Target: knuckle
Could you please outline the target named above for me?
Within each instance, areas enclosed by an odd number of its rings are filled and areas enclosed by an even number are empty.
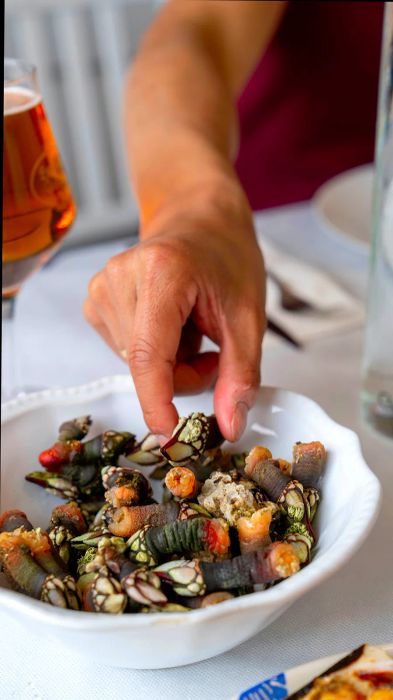
[[[187,263],[188,257],[182,252],[182,245],[179,240],[176,245],[170,241],[159,241],[153,240],[148,242],[148,245],[142,250],[143,254],[143,266],[146,273],[150,273],[154,276],[158,274],[168,276],[173,274],[174,271],[181,272]]]
[[[134,340],[128,352],[128,359],[131,369],[139,374],[148,372],[153,361],[157,354],[156,348],[147,340],[141,338]]]
[[[94,321],[95,317],[95,313],[93,310],[91,302],[87,299],[86,299],[82,307],[84,316],[87,321],[92,324]]]
[[[99,299],[103,296],[104,284],[103,279],[102,272],[98,272],[98,273],[94,275],[91,279],[88,284],[88,292],[89,296],[93,299]]]
[[[114,256],[107,261],[105,269],[105,273],[112,279],[116,279],[124,273],[124,263],[123,258],[119,255]]]
[[[259,385],[260,381],[260,368],[259,364],[255,365],[250,365],[244,368],[243,367],[241,381],[243,387],[246,391],[254,388]]]
[[[237,387],[236,393],[241,396],[253,395],[255,391],[260,385],[261,374],[260,369],[260,364],[248,364],[250,365],[243,366],[239,372],[236,383]]]
[[[172,260],[172,251],[162,244],[155,244],[145,249],[143,259],[144,272],[150,277],[156,278],[158,274],[160,275],[165,274]]]
[[[157,413],[155,409],[153,408],[149,408],[145,407],[143,411],[144,418],[147,425],[151,426],[155,426],[158,421],[157,420]]]
[[[248,327],[251,337],[255,337],[255,342],[260,342],[266,329],[266,316],[264,306],[259,299],[257,300],[253,300],[243,306],[242,311],[242,320]]]

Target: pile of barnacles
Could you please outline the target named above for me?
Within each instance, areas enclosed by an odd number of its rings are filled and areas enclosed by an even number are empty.
[[[0,516],[0,565],[13,587],[33,597],[59,607],[105,613],[183,611],[203,607],[271,586],[292,575],[309,562],[315,539],[312,523],[320,498],[317,487],[326,457],[326,450],[319,441],[294,444],[292,463],[274,457],[265,446],[256,446],[248,453],[233,454],[220,449],[223,441],[215,416],[193,413],[179,421],[170,439],[161,448],[156,436],[149,433],[140,442],[132,433],[107,431],[91,439],[85,439],[91,426],[91,416],[79,417],[61,424],[56,443],[38,456],[45,471],[32,471],[25,479],[68,501],[53,508],[48,529],[34,528],[23,511],[11,509]],[[163,503],[154,500],[150,479],[163,479]],[[147,467],[151,473],[148,479],[143,472]]]

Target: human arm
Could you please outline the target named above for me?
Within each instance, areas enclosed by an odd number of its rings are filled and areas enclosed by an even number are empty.
[[[236,439],[242,433],[246,409],[252,405],[259,382],[260,351],[264,325],[264,276],[262,259],[256,242],[251,213],[231,163],[237,151],[238,135],[235,100],[261,53],[265,49],[285,9],[285,2],[209,2],[176,0],[165,5],[146,34],[127,81],[125,105],[127,146],[133,184],[141,212],[140,244],[111,260],[91,282],[85,315],[115,350],[125,349],[146,420],[151,430],[168,435],[178,418],[172,400],[174,391],[191,393],[209,386],[218,371],[215,393],[215,411],[222,431],[228,439]],[[220,355],[198,353],[203,334],[220,346]]]

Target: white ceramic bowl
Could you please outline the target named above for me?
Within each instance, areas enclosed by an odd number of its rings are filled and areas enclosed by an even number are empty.
[[[322,440],[328,450],[328,460],[321,487],[322,499],[317,518],[318,541],[311,563],[294,576],[265,591],[257,592],[204,609],[185,613],[127,614],[119,616],[70,611],[55,608],[4,587],[0,589],[0,613],[11,615],[27,627],[39,627],[41,633],[102,664],[134,668],[157,668],[178,666],[205,659],[226,651],[249,638],[270,624],[296,600],[344,565],[366,537],[376,517],[380,498],[380,484],[362,458],[357,436],[351,431],[337,424],[311,399],[284,390],[264,387],[260,391],[256,405],[250,413],[246,432],[235,449],[249,449],[256,444],[266,444],[277,457],[290,458],[294,441]],[[24,480],[24,475],[37,467],[39,452],[53,442],[59,424],[67,418],[88,413],[92,415],[96,432],[106,429],[129,430],[142,437],[145,427],[135,392],[128,377],[119,376],[105,379],[80,387],[47,391],[25,396],[4,405],[2,423],[2,486],[1,509],[18,508],[24,510],[34,525],[46,527],[51,510],[58,500]],[[176,403],[181,416],[196,410],[212,413],[212,395],[208,393],[196,397],[178,398]]]

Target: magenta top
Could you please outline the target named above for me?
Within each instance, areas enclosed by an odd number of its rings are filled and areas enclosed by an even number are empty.
[[[309,199],[322,183],[339,172],[373,160],[379,67],[382,34],[383,2],[314,2],[297,0],[290,2],[275,36],[244,90],[238,102],[241,132],[241,145],[236,164],[238,173],[254,210]]]

